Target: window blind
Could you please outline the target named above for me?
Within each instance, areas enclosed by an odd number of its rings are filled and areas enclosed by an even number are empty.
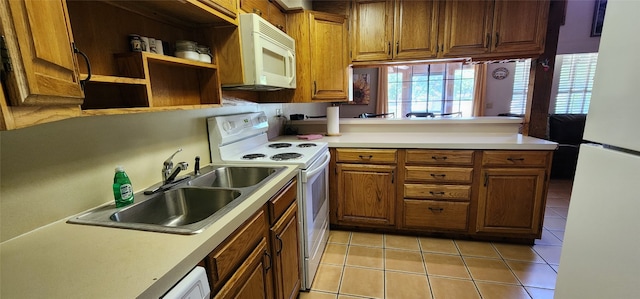
[[[528,90],[530,70],[531,66],[531,59],[527,59],[525,60],[516,62],[514,74],[514,80],[513,93],[510,106],[510,113],[520,115],[525,114]]]
[[[580,54],[572,54],[558,55],[556,59],[556,68],[560,69],[557,92],[555,96],[555,107],[554,112],[559,113],[580,114],[588,112],[597,61],[598,53],[582,53]]]

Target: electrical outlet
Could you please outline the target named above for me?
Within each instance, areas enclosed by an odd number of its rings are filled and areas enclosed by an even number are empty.
[[[485,106],[486,109],[492,109],[493,107],[493,103],[491,102],[487,102]]]
[[[276,116],[281,116],[282,114],[282,109],[278,108],[276,110]]]

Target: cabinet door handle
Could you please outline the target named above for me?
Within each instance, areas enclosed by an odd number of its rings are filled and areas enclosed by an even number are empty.
[[[277,236],[276,234],[276,237],[279,243],[279,247],[276,252],[277,255],[280,255],[281,251],[282,253],[283,247],[283,241],[278,234]]]
[[[268,268],[263,266],[265,274],[268,270],[270,270],[272,266],[272,258],[270,254],[269,254],[267,250],[265,250],[264,253],[263,257],[266,257],[269,262]],[[266,262],[265,263],[266,265]]]
[[[388,45],[388,56],[391,56],[391,43],[389,40]]]
[[[447,158],[447,156],[432,156],[431,158],[434,160],[446,160]]]
[[[484,186],[486,187],[488,184],[488,174],[486,173],[484,173]]]
[[[366,160],[370,160],[374,157],[371,155],[365,156],[361,155],[359,155],[359,158],[362,159]]]
[[[433,208],[435,207],[428,207],[428,208],[431,212],[438,213],[442,212],[445,209],[440,207]]]
[[[488,48],[490,44],[491,34],[489,33],[487,33],[486,37],[486,41],[485,48]]]
[[[261,16],[262,16],[262,11],[260,9],[254,8],[253,7],[253,12]]]
[[[397,41],[396,44],[396,55],[400,54],[399,53],[399,41]]]
[[[317,81],[314,81],[314,86],[313,93],[314,97],[317,93]]]
[[[81,55],[84,59],[86,63],[87,67],[87,76],[85,79],[81,80],[80,81],[81,88],[84,90],[86,84],[91,78],[91,67],[89,59],[87,55],[78,49],[74,42],[73,44],[72,42],[72,48],[73,52]]]
[[[520,161],[524,161],[526,159],[522,158],[512,158],[510,157],[506,159],[512,162]]]
[[[445,192],[439,191],[437,192],[431,191],[428,192],[433,196],[442,196],[446,193]]]
[[[446,174],[437,174],[431,173],[430,176],[436,178],[445,178],[446,176]]]
[[[394,184],[395,178],[395,171],[392,170],[391,173],[391,184]]]
[[[497,49],[499,42],[499,34],[500,33],[496,32],[496,37],[495,46]]]

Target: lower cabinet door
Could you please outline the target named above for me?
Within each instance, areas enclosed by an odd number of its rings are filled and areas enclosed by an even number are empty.
[[[214,298],[219,299],[237,298],[238,299],[264,299],[273,298],[272,279],[272,267],[273,261],[267,247],[267,239],[263,238],[246,260],[222,288]]]
[[[469,202],[454,202],[427,200],[416,200],[404,199],[404,226],[407,228],[425,228],[445,230],[455,230],[466,231],[468,227]]]
[[[396,192],[395,177],[395,166],[389,165],[347,164],[337,163],[338,181],[338,188],[337,213],[339,224],[362,224],[388,226],[395,224],[395,196]]]
[[[484,182],[480,185],[480,189],[478,201],[477,232],[517,234],[535,234],[539,236],[541,232],[541,227],[545,197],[545,169],[531,169],[522,168],[518,169],[485,169],[482,174]]]
[[[300,263],[298,229],[298,205],[294,202],[272,228],[271,231],[272,250],[274,257],[274,268],[276,287],[276,298],[281,299],[293,299],[297,298],[300,287]]]

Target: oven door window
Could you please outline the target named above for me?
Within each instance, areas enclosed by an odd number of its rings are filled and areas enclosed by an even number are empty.
[[[308,188],[306,192],[308,192],[307,197],[311,199],[312,210],[313,214],[313,219],[315,220],[323,205],[327,197],[326,192],[327,192],[326,177],[326,169],[317,174],[317,176],[308,182]]]

